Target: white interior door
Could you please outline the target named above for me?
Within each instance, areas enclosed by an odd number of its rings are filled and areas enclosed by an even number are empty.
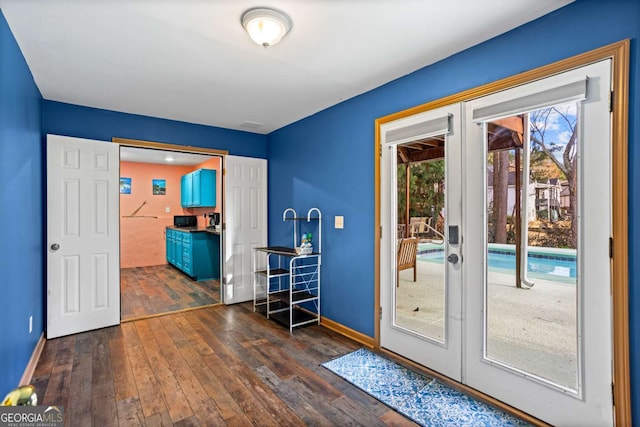
[[[224,265],[223,300],[225,304],[231,304],[247,301],[253,299],[253,248],[267,245],[267,161],[263,159],[251,158],[227,155],[224,159],[225,165],[224,185],[225,209],[224,218],[225,222],[224,235],[225,246],[224,259]]]
[[[461,381],[462,334],[461,281],[462,246],[461,217],[461,106],[456,104],[388,123],[381,127],[382,156],[381,167],[382,202],[381,219],[383,230],[381,245],[381,346],[404,356],[456,380]],[[398,253],[417,243],[417,255],[410,255],[415,262],[415,267],[399,270]],[[405,209],[407,199],[414,201],[410,210]],[[406,181],[412,183],[407,190]]]
[[[119,144],[53,135],[47,135],[47,337],[51,338],[114,325],[120,324],[119,211]]]
[[[464,211],[465,239],[464,287],[466,325],[463,382],[554,425],[563,426],[605,426],[613,424],[612,399],[612,353],[609,239],[611,235],[611,158],[609,97],[611,61],[607,60],[466,103],[466,136],[463,159],[465,175]],[[532,289],[519,288],[511,268],[493,265],[513,245],[496,242],[496,203],[490,203],[492,180],[487,177],[497,175],[496,156],[505,148],[497,140],[497,123],[507,130],[509,119],[524,120],[524,147],[533,156],[539,156],[544,144],[557,161],[540,162],[536,173],[523,174],[531,190],[522,194],[535,211],[522,213],[531,228],[525,235],[537,240],[525,244],[524,282],[534,282]],[[514,156],[508,151],[509,171],[513,169]],[[562,222],[576,225],[575,232],[563,227]],[[571,182],[575,182],[575,199],[571,201]],[[562,266],[562,259],[574,258],[568,266]],[[555,163],[564,170],[556,171]],[[562,193],[567,195],[566,205]]]

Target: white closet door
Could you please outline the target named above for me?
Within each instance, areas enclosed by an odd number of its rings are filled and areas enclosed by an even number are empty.
[[[247,301],[253,299],[253,273],[252,266],[253,248],[267,246],[267,160],[227,155],[224,159],[225,166],[224,187],[225,185],[224,221],[225,225],[223,233],[224,247],[223,300],[225,304],[231,304]]]

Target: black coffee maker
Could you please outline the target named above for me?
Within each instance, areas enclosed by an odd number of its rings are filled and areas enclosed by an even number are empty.
[[[208,227],[214,228],[218,228],[218,227],[220,223],[220,213],[213,212],[209,212],[207,215],[209,219],[208,220]]]

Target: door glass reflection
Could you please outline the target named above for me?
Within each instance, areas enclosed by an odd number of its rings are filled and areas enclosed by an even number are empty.
[[[571,390],[578,390],[578,337],[577,333],[578,285],[576,278],[578,238],[578,188],[577,184],[578,168],[577,156],[579,145],[576,102],[493,121],[486,124],[487,135],[486,182],[487,188],[485,265],[486,279],[485,357],[494,362]]]
[[[445,342],[446,312],[445,308],[446,284],[444,257],[445,201],[445,135],[401,145],[397,147],[397,230],[396,249],[397,273],[395,292],[394,325],[424,337],[441,343]]]

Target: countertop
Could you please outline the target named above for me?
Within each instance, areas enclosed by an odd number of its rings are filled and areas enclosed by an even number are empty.
[[[168,226],[165,228],[175,230],[183,232],[195,233],[204,232],[211,234],[218,235],[218,237],[221,233],[221,230],[208,227],[180,227]]]

